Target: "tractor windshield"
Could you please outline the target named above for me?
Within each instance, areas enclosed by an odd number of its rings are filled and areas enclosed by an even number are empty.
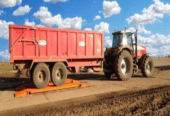
[[[113,46],[111,47],[116,48],[122,43],[123,34],[122,33],[120,34],[114,35],[113,38]]]
[[[132,37],[132,33],[128,32],[130,33],[126,33],[127,40],[127,44],[128,46],[132,46],[133,42]]]

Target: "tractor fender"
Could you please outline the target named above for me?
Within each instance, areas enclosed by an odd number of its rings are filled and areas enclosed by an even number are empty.
[[[140,70],[142,68],[142,64],[143,64],[147,56],[148,58],[149,55],[147,53],[145,54],[139,59],[139,63],[138,64]]]
[[[128,51],[132,56],[133,54],[133,53],[130,49],[129,47],[120,47],[116,50],[115,51],[113,55],[118,55],[121,51],[125,50]]]

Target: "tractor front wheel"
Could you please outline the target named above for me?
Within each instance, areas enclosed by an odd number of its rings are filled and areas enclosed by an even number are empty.
[[[154,72],[154,64],[153,60],[150,56],[146,56],[142,65],[141,70],[143,76],[146,77],[152,77]]]
[[[124,50],[121,52],[119,52],[121,53],[117,56],[114,64],[115,64],[115,74],[118,78],[119,80],[126,81],[130,79],[132,75],[133,71],[133,61],[132,56],[128,51]]]

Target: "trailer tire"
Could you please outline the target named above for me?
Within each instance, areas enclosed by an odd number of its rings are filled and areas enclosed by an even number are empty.
[[[132,56],[128,51],[124,50],[120,52],[116,58],[114,65],[115,63],[115,74],[118,78],[118,79],[122,81],[126,81],[130,79],[132,77],[133,71],[133,61]]]
[[[33,71],[33,75],[32,79],[34,84],[37,88],[44,88],[48,85],[50,78],[50,71],[48,67],[45,63],[38,63],[35,67]]]
[[[31,82],[33,82],[33,71],[31,70],[29,71],[30,75],[29,77],[30,77]]]
[[[55,63],[55,64],[52,69],[52,75],[51,79],[55,86],[56,84],[56,86],[63,85],[64,84],[67,78],[67,70],[64,64],[62,63]]]
[[[143,76],[146,77],[152,77],[154,72],[154,64],[153,60],[150,56],[146,56],[142,65],[141,70]]]

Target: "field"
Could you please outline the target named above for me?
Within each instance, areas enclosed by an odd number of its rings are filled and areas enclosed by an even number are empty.
[[[116,77],[114,77],[110,80],[107,80],[102,72],[87,73],[71,74],[70,73],[68,77],[88,84],[90,86],[86,88],[77,88],[55,91],[48,92],[36,94],[21,98],[16,98],[13,96],[15,92],[15,88],[26,83],[30,83],[29,78],[24,75],[17,75],[16,71],[11,70],[13,65],[7,63],[0,63],[0,115],[3,116],[14,115],[12,116],[22,115],[26,116],[34,115],[39,116],[48,115],[46,116],[61,115],[78,115],[76,116],[85,115],[137,115],[142,116],[163,115],[170,115],[170,58],[154,58],[155,68],[154,76],[151,78],[142,77],[141,73],[132,77],[129,81],[117,81]]]
[[[13,65],[8,62],[6,63],[1,62],[0,65],[0,74],[1,76],[7,74],[12,74],[16,71],[13,71]]]

